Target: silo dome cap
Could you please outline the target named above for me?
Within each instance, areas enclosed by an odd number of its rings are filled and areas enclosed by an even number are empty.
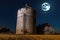
[[[30,4],[25,4],[25,8],[28,9],[28,8],[33,9],[28,5]]]
[[[25,4],[25,7],[28,8],[30,6],[27,4]]]

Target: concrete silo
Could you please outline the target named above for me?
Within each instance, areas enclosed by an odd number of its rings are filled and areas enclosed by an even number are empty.
[[[36,21],[35,16],[36,18],[35,13],[35,11],[30,7],[26,4],[24,8],[19,9],[17,13],[17,21],[16,30],[16,34],[32,34],[36,32],[36,27],[35,24],[36,26]]]

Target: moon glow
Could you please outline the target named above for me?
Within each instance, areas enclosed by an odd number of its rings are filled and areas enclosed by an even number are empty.
[[[50,9],[50,4],[46,2],[41,5],[41,9],[44,11],[49,11]]]

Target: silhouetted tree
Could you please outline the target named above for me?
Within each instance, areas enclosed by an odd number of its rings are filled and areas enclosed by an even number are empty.
[[[5,27],[0,27],[0,33],[10,33],[10,29],[9,29]]]
[[[40,23],[37,27],[37,34],[44,34],[44,30],[43,32],[44,28],[43,27],[41,27],[45,25],[40,25]]]

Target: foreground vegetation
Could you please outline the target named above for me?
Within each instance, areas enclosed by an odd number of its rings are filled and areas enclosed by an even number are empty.
[[[60,40],[60,35],[21,35],[9,34],[0,34],[0,40]]]

